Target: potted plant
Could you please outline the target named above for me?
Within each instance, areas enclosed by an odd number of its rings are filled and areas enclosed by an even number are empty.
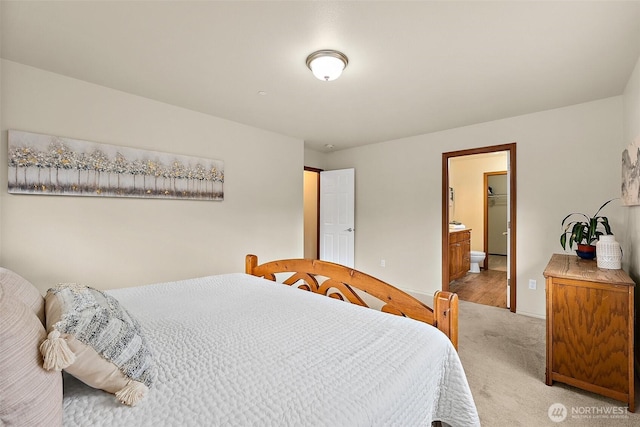
[[[566,216],[562,221],[563,232],[560,237],[560,242],[563,248],[566,249],[568,235],[568,247],[572,250],[574,242],[577,246],[576,254],[580,257],[586,259],[592,259],[596,257],[594,241],[596,243],[599,237],[604,234],[608,235],[612,234],[607,216],[598,216],[602,209],[614,199],[611,199],[602,205],[593,216],[589,216],[583,213],[572,213]],[[573,218],[578,217],[578,219]]]

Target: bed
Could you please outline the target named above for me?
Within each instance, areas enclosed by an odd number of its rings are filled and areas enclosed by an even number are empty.
[[[396,288],[363,273],[337,264],[308,260],[279,260],[260,265],[254,255],[246,256],[246,273],[234,273],[106,291],[108,298],[118,302],[137,321],[156,364],[155,378],[144,398],[132,406],[123,405],[110,393],[91,387],[67,373],[42,369],[42,358],[34,348],[51,339],[52,331],[42,326],[44,309],[27,281],[7,270],[0,271],[0,343],[0,370],[1,424],[14,425],[122,426],[428,426],[437,421],[453,426],[479,426],[479,419],[457,351],[457,296],[442,292],[434,296],[434,310]],[[16,355],[18,344],[24,344],[29,357]],[[15,333],[28,322],[27,333]]]

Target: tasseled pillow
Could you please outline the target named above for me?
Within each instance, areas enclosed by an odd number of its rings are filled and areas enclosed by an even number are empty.
[[[138,323],[112,296],[90,287],[74,284],[61,284],[48,291],[45,300],[46,318],[48,338],[39,345],[44,361],[43,367],[48,370],[64,370],[92,387],[101,389],[114,394],[122,403],[132,406],[144,398],[155,377],[155,363]]]

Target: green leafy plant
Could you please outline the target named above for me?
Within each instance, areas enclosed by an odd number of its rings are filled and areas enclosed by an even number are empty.
[[[570,250],[575,242],[577,244],[591,245],[598,240],[599,236],[604,234],[611,235],[612,233],[607,216],[598,216],[603,208],[615,199],[611,199],[602,205],[593,216],[589,216],[583,213],[572,213],[566,216],[562,221],[563,232],[560,237],[560,242],[563,248],[566,249],[568,235],[568,243]],[[573,220],[574,216],[578,216],[579,220]]]

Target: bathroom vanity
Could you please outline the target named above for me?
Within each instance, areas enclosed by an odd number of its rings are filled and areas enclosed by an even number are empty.
[[[449,280],[452,281],[457,279],[466,275],[470,268],[470,249],[471,229],[463,229],[459,230],[450,230],[449,239]]]

